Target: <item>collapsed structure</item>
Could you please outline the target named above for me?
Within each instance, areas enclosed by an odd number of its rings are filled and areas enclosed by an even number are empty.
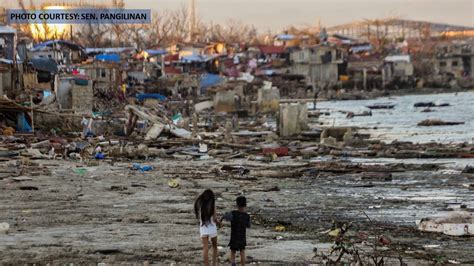
[[[331,34],[322,29],[318,36],[279,33],[267,44],[248,44],[181,42],[139,50],[132,47],[85,48],[71,41],[51,40],[29,47],[27,40],[18,45],[16,29],[0,25],[0,109],[1,157],[15,162],[13,166],[30,175],[29,160],[62,160],[86,167],[97,167],[109,163],[111,167],[117,162],[125,164],[134,161],[148,163],[150,158],[159,158],[165,167],[170,159],[176,168],[182,168],[185,162],[205,161],[203,173],[214,178],[225,178],[248,184],[251,179],[273,184],[279,178],[328,179],[339,187],[326,186],[339,194],[391,182],[395,173],[441,170],[442,166],[435,164],[360,164],[356,159],[472,158],[473,144],[417,144],[399,141],[388,143],[374,139],[362,129],[351,126],[336,126],[321,119],[333,111],[319,108],[319,102],[328,99],[366,99],[405,90],[411,92],[427,86],[444,86],[450,88],[472,88],[474,51],[469,39],[455,42],[432,53],[412,53],[409,40],[398,40],[386,45],[347,35],[347,30]],[[393,103],[378,103],[361,112],[338,110],[346,120],[362,117],[370,118],[373,112],[397,109]],[[293,225],[285,219],[265,220],[265,214],[257,213],[263,225],[278,226],[278,233]],[[445,226],[453,236],[473,235],[471,218],[464,234],[459,224]],[[464,121],[445,121],[428,119],[419,123],[420,126],[463,125]],[[440,225],[425,220],[418,223],[422,230],[441,232]],[[423,112],[448,105],[422,102],[413,107],[427,107]],[[342,240],[341,226],[334,224],[328,234]],[[149,172],[154,167],[133,163],[132,171]],[[253,188],[261,192],[279,192],[279,187]],[[195,168],[188,172],[178,171],[172,175],[200,175]],[[109,191],[127,190],[125,185],[111,185]],[[87,170],[74,166],[73,171],[82,177]],[[170,188],[179,188],[179,182],[173,179],[168,182]],[[397,183],[396,191],[405,191],[408,185]],[[316,191],[325,198],[333,197],[332,193]],[[375,239],[386,247],[386,239],[381,236]],[[27,179],[16,176],[14,182],[22,182]],[[262,202],[273,204],[273,199],[265,198]],[[321,213],[327,227],[330,219]],[[147,187],[141,183],[133,183],[134,187]],[[468,179],[462,174],[458,179],[464,182]],[[369,198],[363,204],[371,204],[374,199]],[[335,210],[330,218],[340,216]],[[337,200],[338,204],[345,204],[345,200]],[[36,187],[22,187],[27,191]],[[376,204],[367,209],[378,209]],[[346,175],[352,183],[346,183]],[[466,183],[468,190],[473,185]]]

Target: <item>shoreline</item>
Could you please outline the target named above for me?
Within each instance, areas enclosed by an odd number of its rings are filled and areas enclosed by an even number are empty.
[[[424,88],[422,89],[413,89],[395,90],[391,90],[379,91],[374,95],[372,95],[373,91],[371,91],[362,98],[359,97],[350,91],[338,96],[336,95],[330,98],[324,97],[318,101],[338,101],[361,100],[370,100],[385,97],[401,96],[420,95],[428,95],[437,94],[452,93],[469,92],[473,92],[474,88],[462,89],[433,88]],[[357,93],[362,93],[362,91],[357,91]]]

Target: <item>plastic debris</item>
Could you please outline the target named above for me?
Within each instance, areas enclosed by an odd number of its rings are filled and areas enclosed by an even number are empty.
[[[176,188],[179,187],[179,181],[176,179],[172,179],[168,180],[168,186],[172,188]]]
[[[153,166],[145,165],[141,165],[137,163],[136,163],[132,165],[132,169],[134,170],[138,170],[142,172],[153,170]]]
[[[0,234],[7,234],[9,230],[10,226],[8,223],[3,222],[1,223],[0,224]]]
[[[274,230],[277,232],[284,232],[286,229],[286,227],[282,225],[279,225],[275,226]]]
[[[77,168],[73,169],[73,172],[82,176],[86,174],[87,173],[87,169],[85,168]]]
[[[341,234],[341,230],[340,228],[336,228],[336,229],[329,231],[328,234],[330,236],[336,237],[339,236],[340,232]]]
[[[95,159],[101,159],[99,160],[104,159],[105,159],[105,154],[100,152],[95,154]]]

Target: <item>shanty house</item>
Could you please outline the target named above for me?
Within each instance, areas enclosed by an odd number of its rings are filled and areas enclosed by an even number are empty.
[[[265,62],[276,59],[285,60],[287,59],[288,53],[285,48],[284,46],[261,45],[259,47],[258,45],[259,53],[256,59],[262,60]]]
[[[281,46],[285,47],[294,46],[298,45],[298,39],[292,34],[277,34],[279,35],[275,35],[273,39],[273,45],[276,46]]]
[[[308,44],[312,41],[310,37],[310,36],[303,34],[291,34],[285,33],[283,34],[279,34],[274,36],[273,39],[273,45],[275,46],[292,47],[306,45],[310,45]]]
[[[83,47],[77,44],[68,41],[60,40],[51,40],[38,44],[28,51],[28,58],[32,59],[37,58],[49,58],[54,60],[59,64],[67,64],[80,63],[86,59],[86,55],[85,51]]]
[[[7,26],[0,26],[0,58],[11,60],[15,60],[14,59],[16,55],[16,31],[14,28]]]
[[[15,80],[13,76],[13,70],[15,66],[16,52],[16,30],[8,26],[0,26],[0,98],[4,94],[10,94],[15,87]]]
[[[353,54],[348,56],[347,61],[347,73],[353,83],[357,86],[357,84],[362,85],[361,87],[365,89],[371,87],[376,87],[380,88],[383,84],[382,83],[382,78],[381,74],[383,65],[383,57],[379,54]]]
[[[414,72],[414,67],[411,61],[410,55],[393,55],[385,57],[384,62],[384,71],[383,75],[385,75],[385,81],[391,81],[395,79],[407,81],[413,78]]]
[[[457,78],[462,77],[467,77],[474,78],[474,43],[462,42],[464,43],[456,43],[447,45],[439,46],[437,48],[435,60],[435,68],[437,73],[442,74],[448,74],[452,75]]]
[[[60,75],[58,78],[58,84],[56,90],[56,95],[59,106],[61,110],[72,110],[78,114],[91,114],[93,109],[93,100],[94,102],[92,83],[88,78],[84,77],[75,76],[67,75]]]
[[[13,87],[12,81],[12,77],[11,75],[13,67],[13,61],[5,59],[0,59],[0,97],[3,97],[4,94],[9,94],[9,93]]]
[[[85,51],[88,57],[94,57],[98,55],[111,54],[116,55],[118,56],[120,60],[125,60],[131,58],[135,55],[137,51],[135,48],[131,47],[108,47],[104,48],[86,48]]]
[[[303,75],[307,77],[307,82],[311,84],[318,83],[337,83],[339,75],[337,66],[343,62],[343,55],[342,51],[333,46],[321,45],[313,46],[294,50],[289,57],[292,64],[290,72],[297,75]]]
[[[91,63],[83,64],[79,67],[80,71],[86,75],[92,80],[93,84],[93,89],[105,93],[108,91],[114,91],[118,90],[122,80],[120,68],[119,64],[112,62],[95,61]]]

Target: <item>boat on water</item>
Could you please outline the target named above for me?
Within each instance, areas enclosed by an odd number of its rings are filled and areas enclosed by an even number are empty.
[[[372,109],[393,109],[396,105],[397,104],[389,103],[377,103],[370,105],[366,106],[367,108]]]

